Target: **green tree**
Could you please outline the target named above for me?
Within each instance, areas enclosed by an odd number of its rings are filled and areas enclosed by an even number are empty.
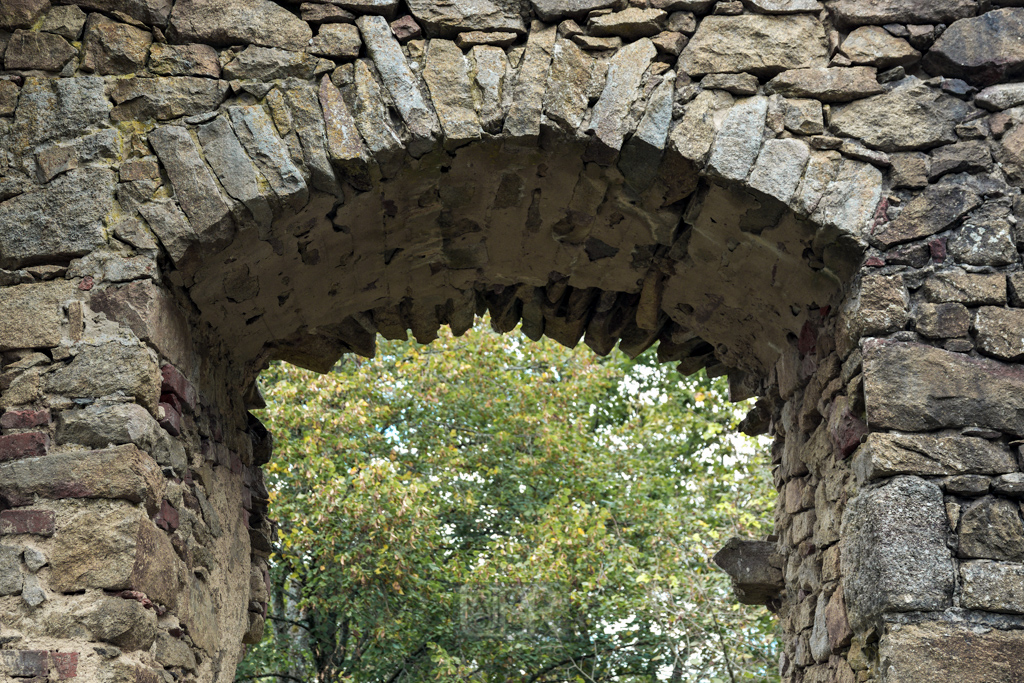
[[[374,360],[346,359],[325,376],[276,363],[262,375],[269,406],[264,416],[275,436],[275,458],[265,467],[279,536],[272,559],[271,627],[239,668],[238,680],[287,678],[324,683],[467,681],[519,683],[776,680],[774,624],[767,610],[734,605],[726,576],[709,564],[711,555],[732,535],[763,536],[769,532],[774,493],[767,461],[735,428],[745,406],[725,403],[721,380],[682,377],[647,353],[633,362],[618,353],[602,360],[586,349],[568,350],[549,342],[532,343],[517,333],[500,336],[479,327],[457,340],[446,334],[427,348],[408,342],[382,342]]]

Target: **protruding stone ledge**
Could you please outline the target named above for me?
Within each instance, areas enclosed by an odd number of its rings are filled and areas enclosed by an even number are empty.
[[[782,569],[782,558],[776,554],[776,543],[732,538],[713,558],[713,562],[730,576],[737,599],[741,604],[756,605],[766,605],[778,600],[785,587]]]

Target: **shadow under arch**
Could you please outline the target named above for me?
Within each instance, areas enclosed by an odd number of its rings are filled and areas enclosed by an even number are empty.
[[[872,205],[850,207],[851,197],[877,202],[880,186],[871,186],[872,167],[811,151],[800,141],[771,138],[762,118],[754,129],[767,143],[747,153],[747,169],[739,179],[728,127],[760,104],[764,116],[766,98],[751,98],[719,114],[722,128],[704,169],[677,152],[670,139],[666,150],[627,143],[621,155],[596,155],[594,139],[570,137],[552,125],[533,141],[492,136],[447,151],[442,147],[390,167],[386,179],[378,166],[367,186],[354,183],[339,168],[333,193],[309,188],[305,205],[297,210],[282,201],[264,225],[235,206],[237,232],[218,243],[188,250],[178,276],[206,322],[250,383],[271,358],[326,372],[345,352],[373,355],[375,334],[430,342],[444,323],[458,334],[487,309],[497,330],[510,330],[521,320],[527,337],[547,336],[571,347],[582,341],[603,356],[617,345],[631,357],[658,342],[662,361],[677,361],[687,375],[709,365],[732,374],[738,395],[757,395],[784,348],[793,346],[805,327],[820,328],[839,303],[863,250],[857,226],[839,226],[836,218],[862,220]],[[230,116],[236,124],[261,113],[254,107]],[[278,158],[286,159],[286,144],[279,140]]]

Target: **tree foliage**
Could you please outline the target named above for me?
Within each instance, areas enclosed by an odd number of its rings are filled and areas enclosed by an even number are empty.
[[[459,339],[446,335],[428,347],[406,342],[383,342],[374,360],[346,359],[325,376],[276,363],[261,376],[269,405],[264,416],[275,436],[275,458],[265,468],[279,534],[272,560],[271,628],[239,668],[238,679],[268,681],[285,677],[322,683],[465,681],[521,683],[775,680],[774,623],[765,609],[734,605],[727,579],[709,560],[731,535],[762,536],[770,532],[774,492],[767,463],[751,441],[735,433],[743,408],[723,401],[724,386],[703,376],[684,379],[646,354],[633,362],[618,354],[601,360],[583,348],[574,351],[514,334],[500,336],[480,327]]]

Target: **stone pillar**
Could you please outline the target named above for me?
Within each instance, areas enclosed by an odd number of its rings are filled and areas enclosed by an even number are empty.
[[[70,273],[64,267],[20,270],[22,282],[0,288],[0,348],[4,360],[0,378],[0,633],[0,670],[4,680],[163,681],[170,672],[196,680],[230,682],[244,642],[259,642],[267,600],[266,558],[270,552],[265,490],[258,465],[266,462],[270,446],[264,428],[247,415],[232,374],[217,364],[217,348],[193,337],[192,321],[169,289],[148,277],[117,283]]]

